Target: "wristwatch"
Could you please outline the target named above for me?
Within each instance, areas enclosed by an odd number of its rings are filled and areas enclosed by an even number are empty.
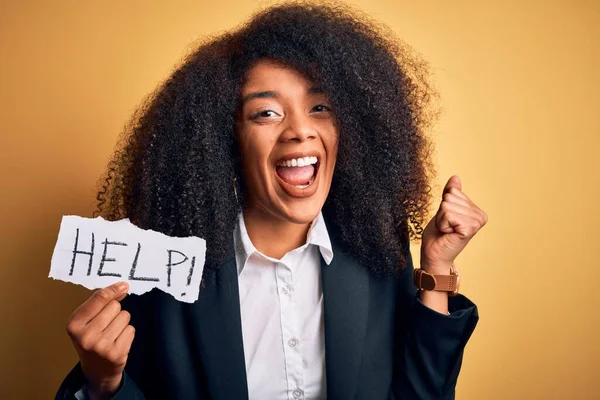
[[[453,263],[451,263],[450,275],[435,275],[427,272],[419,267],[414,270],[414,284],[419,290],[438,291],[447,291],[449,296],[454,296],[458,294],[460,283],[460,277]]]

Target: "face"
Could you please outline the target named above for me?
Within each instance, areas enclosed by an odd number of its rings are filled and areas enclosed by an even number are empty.
[[[237,116],[236,133],[240,147],[248,208],[267,217],[303,224],[309,223],[318,215],[328,195],[336,161],[338,135],[335,118],[326,94],[316,87],[298,71],[269,60],[261,60],[250,69],[241,90],[242,102]]]

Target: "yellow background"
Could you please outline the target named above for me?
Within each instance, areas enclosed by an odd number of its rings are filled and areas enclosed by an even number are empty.
[[[600,351],[599,194],[600,1],[373,1],[364,0],[352,3],[389,26],[430,62],[434,81],[440,91],[443,113],[431,132],[437,144],[438,205],[442,186],[453,173],[462,178],[464,192],[489,215],[489,221],[457,259],[464,277],[461,290],[479,306],[481,321],[468,344],[457,389],[458,399],[599,399]],[[245,1],[1,1],[0,7],[0,170],[2,174],[0,204],[0,399],[50,399],[77,358],[63,327],[71,311],[91,293],[87,289],[47,278],[52,251],[62,214],[91,215],[95,202],[95,182],[104,169],[124,123],[141,99],[168,75],[196,38],[235,27],[266,2]],[[420,250],[417,243],[411,250],[417,262]]]

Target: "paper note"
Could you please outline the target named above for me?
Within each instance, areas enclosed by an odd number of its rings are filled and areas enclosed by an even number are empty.
[[[76,216],[63,216],[51,263],[49,277],[82,285],[89,289],[102,288],[119,281],[127,281],[130,287],[129,293],[142,294],[156,287],[181,301],[191,303],[197,300],[205,260],[206,244],[204,239],[197,237],[171,237],[158,232],[138,228],[127,219],[116,221],[107,221],[100,217],[94,218],[87,218]]]

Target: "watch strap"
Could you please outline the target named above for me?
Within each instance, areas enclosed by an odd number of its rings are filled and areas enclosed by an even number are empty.
[[[453,267],[449,275],[435,275],[427,272],[420,268],[414,269],[414,284],[419,290],[440,291],[449,292],[449,295],[456,295],[458,292],[460,278]]]

